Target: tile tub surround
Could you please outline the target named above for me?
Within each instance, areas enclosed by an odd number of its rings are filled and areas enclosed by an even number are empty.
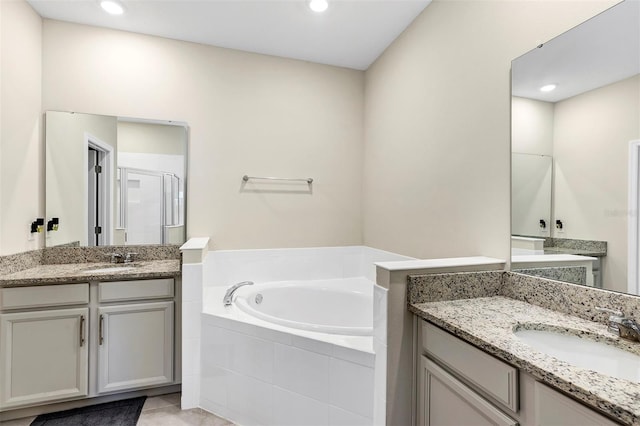
[[[425,303],[409,305],[411,312],[495,356],[531,374],[538,380],[557,388],[625,424],[640,425],[640,384],[610,377],[588,370],[575,367],[545,354],[536,351],[515,337],[513,331],[520,328],[550,329],[555,331],[566,332],[571,329],[603,339],[616,339],[604,325],[501,296]],[[626,343],[622,340],[621,345],[640,354],[640,346]],[[546,324],[542,328],[539,323]]]
[[[558,330],[572,328],[608,338],[614,336],[606,330],[608,315],[595,311],[595,305],[619,309],[632,318],[640,318],[640,297],[509,272],[480,272],[413,276],[409,276],[409,310],[490,353],[530,373],[540,380],[567,392],[591,406],[602,411],[626,424],[640,424],[640,384],[608,377],[587,370],[574,368],[567,364],[533,350],[514,337],[511,331],[520,324],[544,323]],[[640,350],[640,344],[630,344],[635,351]]]

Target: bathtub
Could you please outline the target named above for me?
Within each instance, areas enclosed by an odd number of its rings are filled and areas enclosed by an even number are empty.
[[[371,336],[373,331],[373,283],[364,278],[355,277],[343,279],[275,282],[243,287],[237,290],[234,302],[239,309],[250,315],[268,322],[296,329],[332,334],[362,336]]]
[[[199,407],[239,424],[250,425],[316,424],[321,425],[372,425],[374,416],[374,383],[376,356],[373,350],[374,318],[378,297],[374,291],[375,269],[374,262],[409,259],[398,255],[365,247],[336,247],[328,248],[220,251],[210,251],[203,265],[202,292]],[[231,285],[244,281],[254,281],[254,285],[239,287],[230,306],[223,306],[224,294]]]

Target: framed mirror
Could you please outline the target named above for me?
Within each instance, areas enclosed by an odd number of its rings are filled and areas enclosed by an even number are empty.
[[[640,1],[626,0],[516,59],[512,63],[512,244],[512,270],[560,280],[638,294],[639,229],[638,200],[640,125]],[[534,167],[530,161],[545,158],[550,167],[550,174]],[[542,190],[542,181],[549,179],[550,191]]]
[[[182,244],[185,240],[185,228],[186,208],[185,204],[188,127],[183,123],[155,120],[146,120],[69,112],[47,111],[46,116],[45,154],[46,174],[46,246],[92,246],[158,244]]]

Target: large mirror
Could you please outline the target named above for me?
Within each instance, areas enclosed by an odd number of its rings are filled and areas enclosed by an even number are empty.
[[[625,0],[595,17],[512,61],[512,247],[512,270],[571,282],[638,294],[639,225],[638,200],[640,125],[640,0]],[[543,160],[550,168],[533,165]]]
[[[179,244],[185,241],[185,200],[188,128],[182,123],[67,112],[47,111],[46,116],[46,246],[90,246],[156,244]]]

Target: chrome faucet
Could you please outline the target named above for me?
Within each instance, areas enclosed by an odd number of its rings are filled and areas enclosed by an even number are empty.
[[[134,256],[137,256],[138,254],[139,253],[131,252],[127,252],[124,257],[124,263],[133,263],[134,261]]]
[[[619,335],[620,331],[619,330],[619,326],[625,318],[623,312],[617,310],[613,310],[608,308],[598,307],[596,306],[595,308],[597,311],[604,312],[611,314],[608,319],[609,323],[608,326],[608,330],[613,333]]]
[[[640,342],[640,327],[636,321],[632,319],[628,318],[623,318],[619,326],[619,336],[622,338],[634,341]]]
[[[121,254],[117,253],[113,252],[115,253],[105,253],[105,255],[110,257],[111,264],[112,263],[122,263],[123,261],[123,257]]]
[[[614,333],[624,339],[640,342],[640,325],[633,319],[627,317],[620,311],[606,308],[596,307],[595,309],[602,312],[606,312],[611,314],[609,318],[609,331]]]
[[[235,284],[229,288],[225,294],[223,301],[224,306],[229,306],[233,303],[232,302],[233,295],[237,289],[243,286],[248,285],[252,285],[255,283],[251,281],[244,281],[239,283]]]

